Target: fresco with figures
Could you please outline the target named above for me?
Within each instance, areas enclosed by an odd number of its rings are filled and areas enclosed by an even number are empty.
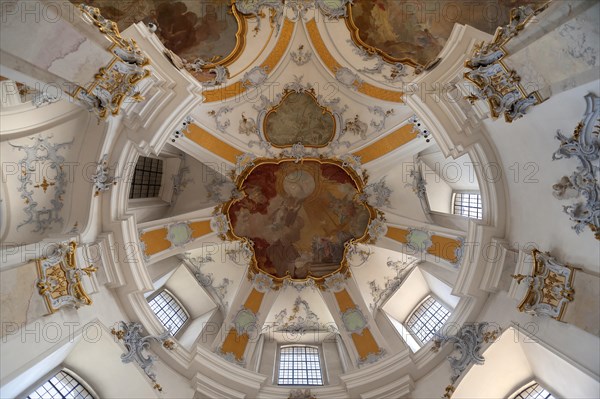
[[[342,167],[332,163],[305,160],[296,164],[292,159],[259,164],[253,169],[242,184],[243,198],[232,203],[227,212],[234,235],[252,240],[258,268],[274,277],[300,279],[311,277],[322,277],[338,270],[344,257],[345,243],[365,236],[370,219],[370,213],[366,205],[358,200],[357,184]]]
[[[493,35],[498,26],[506,25],[510,20],[510,9],[524,5],[531,5],[534,9],[543,5],[546,1],[534,0],[486,0],[474,1],[422,0],[401,1],[395,0],[354,0],[347,22],[353,34],[353,39],[358,45],[368,49],[377,51],[390,61],[399,61],[424,67],[435,62],[451,33],[455,23],[466,24]]]
[[[223,60],[236,50],[237,41],[238,23],[230,0],[175,1],[165,0],[91,0],[84,3],[100,9],[104,17],[116,22],[121,32],[133,24],[141,21],[147,24],[151,22],[157,25],[156,34],[165,46],[179,56],[189,62],[199,58],[205,61],[216,61]],[[76,5],[83,1],[71,1]]]

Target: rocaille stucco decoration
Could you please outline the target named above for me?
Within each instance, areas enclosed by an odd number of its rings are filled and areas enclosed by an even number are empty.
[[[153,364],[157,358],[147,353],[152,342],[156,342],[160,344],[165,348],[169,350],[173,350],[175,343],[169,339],[170,333],[166,331],[159,335],[155,336],[149,335],[143,336],[142,333],[143,328],[141,324],[136,322],[129,322],[119,321],[116,328],[112,328],[111,332],[118,340],[122,340],[127,351],[121,355],[121,359],[124,364],[134,362],[142,369],[153,384],[153,388],[162,392],[162,387],[157,382],[156,375],[152,369]]]
[[[288,313],[288,309],[284,308],[275,315],[275,326],[274,331],[278,332],[297,333],[303,334],[307,332],[316,331],[335,331],[335,326],[321,322],[320,321],[318,315],[310,309],[310,304],[299,295],[294,302],[293,306],[290,313]]]
[[[225,276],[219,284],[216,280],[213,273],[205,272],[206,264],[215,262],[211,256],[191,257],[188,252],[184,256],[187,265],[198,282],[216,303],[223,314],[225,314],[228,308],[228,303],[225,299],[229,286],[233,281]]]
[[[110,190],[119,181],[120,177],[114,175],[113,171],[112,173],[108,161],[108,154],[105,154],[97,164],[96,167],[96,173],[91,176],[91,179],[94,184],[94,188],[95,196],[97,196],[101,193]]]
[[[63,224],[61,213],[63,206],[63,199],[68,181],[67,171],[64,170],[65,158],[60,152],[72,144],[73,140],[67,142],[57,143],[52,142],[52,136],[39,135],[28,138],[32,141],[32,145],[19,145],[8,142],[13,147],[25,153],[24,157],[19,161],[20,173],[18,177],[20,184],[17,188],[26,205],[23,211],[28,217],[18,225],[17,229],[29,225],[33,225],[33,233],[44,233],[55,224]]]
[[[494,342],[499,338],[501,331],[500,327],[486,322],[464,324],[455,336],[447,336],[440,334],[435,334],[434,343],[432,351],[437,352],[442,345],[447,342],[451,342],[454,346],[454,350],[458,352],[459,356],[448,356],[448,360],[452,369],[451,383],[455,384],[462,374],[470,365],[475,364],[479,365],[484,364],[485,358],[481,355],[482,349],[484,344]]]
[[[380,286],[375,279],[368,281],[372,301],[369,306],[374,313],[387,299],[393,295],[412,270],[419,262],[418,260],[409,262],[399,261],[395,261],[388,257],[387,263],[387,267],[393,270],[397,274],[392,278],[385,276],[385,282],[383,287]]]
[[[43,297],[49,312],[53,313],[64,307],[73,307],[78,308],[85,305],[91,305],[92,301],[85,291],[82,282],[82,278],[84,274],[89,276],[97,270],[94,266],[90,266],[83,268],[77,266],[75,257],[76,245],[75,241],[70,243],[58,245],[50,255],[46,257],[35,259],[37,268],[38,278],[36,284],[39,294]]]
[[[138,47],[134,40],[126,39],[121,36],[116,23],[103,17],[99,9],[85,4],[79,4],[83,19],[97,26],[99,30],[112,44],[109,50],[114,58],[106,65],[100,68],[98,73],[94,77],[94,81],[86,87],[78,87],[74,92],[69,93],[101,118],[119,114],[124,100],[128,98],[137,102],[144,100],[136,85],[142,80],[150,76],[150,70],[145,68],[150,62],[148,58]]]
[[[574,300],[575,296],[575,290],[573,286],[573,281],[576,268],[561,263],[548,253],[544,253],[534,248],[532,254],[533,262],[531,275],[513,275],[513,278],[519,283],[524,282],[528,286],[525,294],[518,307],[519,311],[542,317],[550,317],[557,320],[561,320],[568,304]]]
[[[313,9],[319,9],[327,17],[331,19],[345,18],[347,11],[346,5],[353,0],[287,0],[283,1],[277,0],[238,0],[235,4],[238,11],[244,14],[256,17],[257,23],[255,30],[259,30],[261,27],[260,17],[263,13],[270,14],[270,21],[275,27],[277,33],[281,27],[284,15],[294,21],[304,18],[308,10]],[[290,12],[286,13],[287,9]]]
[[[563,176],[561,180],[553,186],[555,198],[562,200],[575,198],[579,201],[574,204],[563,206],[564,212],[569,215],[571,220],[575,222],[573,228],[579,235],[587,225],[600,241],[600,185],[599,181],[600,169],[598,162],[600,158],[600,97],[590,93],[585,96],[586,104],[586,110],[581,122],[577,125],[571,137],[564,136],[561,131],[557,131],[556,138],[561,142],[560,147],[553,155],[552,160],[576,158],[581,162],[570,176]]]
[[[465,67],[469,69],[463,77],[474,85],[473,92],[466,98],[472,103],[478,100],[488,101],[491,117],[495,119],[503,115],[506,122],[510,122],[523,116],[531,105],[541,103],[542,99],[537,91],[527,92],[520,82],[520,78],[516,71],[509,68],[502,60],[510,54],[505,48],[506,43],[519,33],[531,19],[546,8],[535,9],[530,6],[522,6],[511,10],[510,22],[506,25],[497,29],[492,41],[488,43],[482,42],[474,46],[470,57],[465,63]]]

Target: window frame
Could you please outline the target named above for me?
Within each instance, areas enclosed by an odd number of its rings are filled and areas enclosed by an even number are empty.
[[[421,299],[411,312],[406,318],[402,324],[406,330],[416,341],[420,346],[422,348],[429,343],[433,341],[433,337],[424,343],[417,334],[408,323],[411,318],[429,298],[431,298],[438,303],[449,313],[448,318],[440,327],[434,334],[439,332],[448,322],[452,316],[453,312],[453,308],[449,306],[436,295],[430,292],[422,299]]]
[[[483,204],[483,199],[480,191],[472,190],[452,190],[450,209],[451,207],[451,214],[454,215],[463,217],[476,220],[483,220],[483,213],[484,209]],[[480,212],[481,214],[481,218],[468,216],[458,213],[456,213],[455,208],[456,199],[458,194],[462,195],[465,194],[469,194],[473,195],[474,194],[479,196],[479,201],[481,204],[481,208]],[[480,209],[478,208],[466,207],[469,209]]]
[[[557,399],[555,395],[549,391],[546,387],[541,384],[536,380],[532,380],[518,389],[509,396],[508,395],[508,399],[522,399],[521,394],[535,385],[541,387],[544,391],[548,392],[549,396],[545,398],[540,398],[543,399]],[[524,398],[527,399],[529,398]]]
[[[320,387],[328,385],[327,369],[322,344],[312,344],[290,343],[278,343],[276,351],[275,362],[273,372],[273,385],[280,387],[304,387],[308,388],[313,387]],[[319,358],[319,366],[320,366],[322,385],[305,385],[299,384],[295,385],[289,384],[279,384],[279,376],[281,356],[281,349],[288,347],[308,347],[317,349]]]
[[[98,399],[102,397],[91,387],[89,383],[78,374],[71,369],[62,365],[60,365],[55,367],[49,372],[32,384],[20,394],[15,397],[19,398],[23,398],[27,399],[30,395],[42,386],[57,374],[62,371],[69,375],[74,379],[91,395],[93,399]]]
[[[161,199],[163,192],[165,175],[166,163],[164,159],[160,157],[156,157],[141,155],[139,155],[136,160],[131,177],[127,197],[129,201],[143,202],[139,200]],[[142,158],[151,159],[155,159],[159,161],[161,166],[160,173],[160,182],[158,187],[158,191],[157,195],[149,197],[141,197],[131,198],[132,193],[135,182],[135,177],[137,169],[138,164]],[[156,184],[151,185],[156,187]],[[157,172],[151,172],[154,173],[159,173]],[[146,186],[150,186],[149,184]]]
[[[162,326],[175,338],[177,338],[181,336],[186,328],[191,322],[191,316],[189,312],[173,292],[166,288],[164,287],[158,289],[146,298],[146,301],[151,311]],[[185,321],[177,331],[173,333],[167,328],[157,314],[153,310],[149,302],[162,293],[162,292],[166,292],[177,304],[183,311],[187,317]]]

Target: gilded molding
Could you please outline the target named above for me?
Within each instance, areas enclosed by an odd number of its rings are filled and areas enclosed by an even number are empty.
[[[85,88],[78,86],[70,95],[96,114],[101,118],[105,118],[109,115],[119,115],[123,101],[128,98],[139,103],[143,98],[135,86],[142,80],[150,76],[150,71],[144,67],[149,64],[149,60],[138,47],[134,39],[126,39],[121,36],[116,23],[105,18],[101,14],[99,9],[80,3],[79,8],[82,13],[82,18],[98,27],[100,31],[107,39],[113,43],[108,50],[113,55],[113,59],[106,65],[100,68],[98,73],[94,77],[94,81]]]
[[[86,293],[81,280],[83,274],[90,275],[98,270],[94,266],[90,266],[83,268],[77,267],[75,256],[77,244],[71,241],[68,245],[60,244],[50,256],[35,259],[38,274],[38,278],[36,284],[39,293],[43,298],[50,313],[53,313],[63,307],[73,307],[78,308],[85,305],[90,305],[93,303],[90,297]]]
[[[528,286],[527,292],[517,307],[520,312],[524,312],[541,317],[550,317],[560,321],[564,315],[568,303],[574,301],[575,291],[573,285],[573,281],[576,268],[560,263],[548,253],[543,253],[534,248],[532,252],[533,262],[533,270],[531,275],[524,275],[520,274],[512,276],[519,284],[524,281]]]

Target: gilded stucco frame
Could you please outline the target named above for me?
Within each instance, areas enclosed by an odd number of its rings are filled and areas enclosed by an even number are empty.
[[[379,55],[390,64],[401,63],[415,68],[415,74],[419,74],[420,72],[429,70],[435,67],[441,60],[441,58],[436,58],[427,64],[423,65],[410,58],[395,58],[384,51],[363,41],[360,37],[360,30],[354,21],[352,10],[352,3],[346,4],[347,10],[346,17],[344,18],[346,25],[350,32],[351,39],[355,45],[364,49],[368,53],[372,55]]]
[[[235,0],[231,0],[230,11],[236,20],[238,27],[235,35],[236,39],[236,43],[234,48],[231,53],[219,60],[213,61],[208,59],[206,65],[201,69],[206,70],[211,69],[218,65],[226,67],[236,61],[245,49],[246,45],[247,22],[246,19],[251,17],[251,16],[240,13],[235,6]]]
[[[309,275],[303,279],[294,279],[287,275],[283,277],[275,276],[266,272],[258,267],[256,256],[254,249],[249,240],[245,237],[239,237],[234,233],[233,228],[229,215],[229,211],[232,205],[242,200],[246,195],[242,188],[245,181],[248,177],[258,166],[266,164],[281,164],[287,162],[295,163],[297,159],[288,157],[274,159],[272,158],[259,158],[254,160],[252,164],[240,173],[235,180],[235,184],[242,196],[230,199],[220,207],[221,212],[225,215],[228,225],[228,230],[224,238],[231,241],[239,241],[247,245],[251,248],[252,256],[249,263],[248,276],[251,280],[256,275],[261,273],[268,276],[272,279],[275,287],[281,287],[285,280],[297,282],[305,282],[309,280],[313,280],[314,284],[321,288],[325,288],[325,279],[337,273],[350,277],[350,271],[347,258],[350,245],[356,243],[368,243],[372,238],[368,233],[370,223],[378,217],[378,211],[365,201],[360,201],[365,207],[369,213],[369,221],[362,236],[348,241],[344,244],[344,252],[339,268],[332,272],[322,276],[313,276]],[[303,158],[302,162],[309,161],[317,162],[320,164],[330,164],[338,166],[346,172],[352,179],[356,187],[358,196],[364,193],[365,184],[363,180],[355,170],[345,165],[343,161],[335,159],[326,159],[311,157]]]

